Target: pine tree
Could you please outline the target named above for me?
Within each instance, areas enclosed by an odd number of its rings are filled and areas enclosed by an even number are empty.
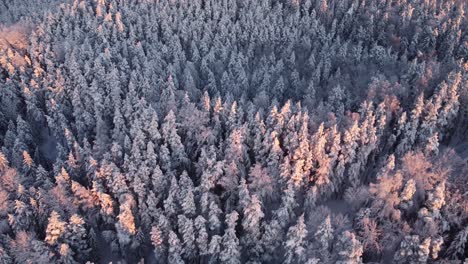
[[[163,233],[159,227],[155,226],[153,226],[150,233],[151,237],[150,238],[152,244],[154,248],[154,254],[156,259],[162,259],[164,254]]]
[[[198,251],[198,253],[203,260],[204,256],[208,255],[208,239],[209,237],[206,228],[206,221],[204,217],[199,215],[195,219],[194,224],[196,231],[196,243]]]
[[[281,198],[281,202],[280,206],[274,213],[277,218],[277,219],[282,227],[285,227],[289,225],[292,219],[295,219],[296,215],[295,216],[294,210],[297,205],[297,203],[295,197],[295,193],[292,185],[288,185],[288,187],[284,192]]]
[[[221,245],[222,241],[222,237],[217,235],[213,235],[209,244],[208,250],[209,256],[209,263],[217,263],[220,261]]]
[[[269,222],[263,222],[263,231],[260,242],[262,249],[262,260],[266,262],[272,262],[278,258],[278,251],[277,249],[281,246],[282,242],[281,242],[284,235],[283,229],[282,228],[277,220],[272,220]]]
[[[222,249],[220,253],[220,260],[224,263],[236,264],[241,263],[241,253],[239,244],[239,240],[236,235],[236,228],[238,217],[238,212],[234,211],[226,215],[226,226],[225,233],[222,238]]]
[[[180,189],[177,180],[175,176],[173,176],[171,182],[171,183],[167,197],[164,201],[163,204],[165,212],[169,217],[172,217],[176,215],[179,211],[179,193]]]
[[[177,104],[175,96],[176,90],[173,78],[170,74],[163,90],[162,91],[161,95],[160,102],[162,102],[161,107],[162,107],[161,112],[163,115],[167,115],[170,111],[176,112],[177,106]]]
[[[243,177],[240,181],[238,188],[239,205],[239,209],[242,210],[247,207],[247,206],[250,202],[250,192],[244,178]]]
[[[75,264],[79,263],[75,261],[73,257],[73,252],[67,244],[64,243],[60,245],[59,254],[60,254],[59,263],[68,264]]]
[[[432,155],[437,156],[439,152],[439,141],[438,134],[436,131],[431,137],[427,139],[427,143],[425,147],[424,151],[426,154],[427,155]]]
[[[260,201],[256,195],[252,195],[250,199],[249,204],[245,207],[243,212],[244,216],[242,220],[242,226],[245,234],[241,241],[244,248],[248,248],[250,257],[259,256],[261,251],[259,243],[260,237],[260,230],[261,222],[264,217],[262,206]]]
[[[399,249],[396,253],[395,251],[394,260],[397,263],[426,263],[428,259],[430,251],[430,243],[432,239],[428,238],[421,242],[419,236],[414,235],[412,236],[406,236],[401,243]]]
[[[450,255],[452,259],[457,259],[465,254],[468,243],[468,227],[465,227],[465,228],[459,231],[452,242],[451,243],[447,250],[447,251]]]
[[[0,262],[6,264],[11,264],[13,263],[13,259],[12,258],[6,251],[3,247],[0,247]]]
[[[446,189],[444,180],[435,186],[433,190],[429,191],[427,195],[426,205],[428,209],[437,214],[445,203],[445,191]]]
[[[165,143],[169,146],[171,154],[171,161],[174,166],[186,164],[187,159],[184,146],[181,141],[181,139],[177,131],[176,119],[173,111],[171,109],[167,115],[164,120],[161,131]]]
[[[212,232],[216,233],[218,232],[221,225],[220,219],[219,218],[222,213],[222,211],[217,204],[213,201],[211,201],[208,212],[209,216],[208,217],[208,224],[209,228]]]
[[[323,223],[317,228],[317,230],[314,235],[317,243],[318,245],[318,254],[320,257],[321,261],[325,262],[329,262],[330,260],[330,248],[332,244],[334,236],[333,233],[333,229],[331,225],[331,219],[329,215],[325,218],[325,219]]]
[[[345,231],[338,239],[334,247],[336,263],[344,264],[347,263],[362,263],[361,257],[363,253],[363,249],[361,243],[355,237],[354,233],[347,231]]]
[[[0,172],[1,172],[7,168],[9,163],[8,162],[8,161],[5,155],[1,152],[0,153]]]
[[[135,219],[132,211],[135,205],[135,201],[132,195],[127,194],[122,197],[122,201],[120,205],[119,215],[117,216],[118,222],[115,224],[117,232],[119,243],[123,248],[130,243],[133,235],[135,235],[137,230],[136,231]]]
[[[84,220],[79,216],[75,214],[71,216],[66,228],[67,230],[65,237],[66,244],[72,249],[77,260],[84,260],[88,259],[91,249],[88,243],[88,233],[86,229]]]
[[[306,261],[306,257],[307,239],[306,241],[307,234],[307,230],[304,221],[304,215],[301,215],[298,219],[296,225],[290,227],[287,233],[285,243],[284,241],[285,256],[284,263],[288,263],[287,264],[296,262],[300,263]]]
[[[29,205],[19,200],[15,200],[14,207],[14,214],[8,214],[8,221],[10,225],[15,231],[22,230],[28,230],[31,225],[33,222],[34,215]],[[18,189],[20,193],[21,188],[21,184]]]
[[[181,176],[179,182],[180,189],[179,196],[180,203],[182,211],[185,215],[189,217],[193,217],[195,214],[196,209],[194,197],[194,189],[192,180],[188,177],[187,173],[184,171]]]
[[[360,230],[358,232],[358,236],[360,237],[360,241],[362,241],[363,248],[364,252],[369,252],[373,254],[378,254],[381,252],[382,248],[379,242],[380,241],[381,231],[376,220],[368,218],[369,217],[365,217],[359,220],[358,226]]]
[[[182,252],[182,247],[181,249],[180,241],[175,232],[171,230],[170,232],[169,230],[168,241],[168,246],[169,248],[168,253],[169,251],[167,262],[170,264],[181,264],[185,263],[182,258],[181,256]]]
[[[31,157],[27,151],[23,151],[23,164],[26,169],[26,170],[31,169],[31,168],[33,165],[33,161]]]
[[[52,211],[48,220],[48,222],[46,230],[46,235],[45,242],[46,242],[50,245],[55,246],[53,245],[58,245],[58,241],[63,237],[65,230],[66,226],[65,222],[61,221],[60,216],[56,211]]]
[[[185,259],[189,261],[193,259],[195,257],[196,251],[195,231],[194,229],[193,220],[188,218],[184,215],[179,215],[178,218],[178,230],[182,237],[182,255]]]
[[[401,193],[400,194],[400,198],[402,202],[400,206],[404,209],[408,209],[412,207],[413,205],[413,197],[416,191],[416,184],[414,180],[412,179],[411,179],[407,181]]]

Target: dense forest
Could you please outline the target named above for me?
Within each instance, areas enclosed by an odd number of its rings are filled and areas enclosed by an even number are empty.
[[[468,3],[463,0],[40,0],[0,0],[0,263],[230,263],[308,263],[468,263]]]

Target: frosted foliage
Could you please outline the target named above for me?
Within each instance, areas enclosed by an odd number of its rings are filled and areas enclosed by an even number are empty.
[[[163,242],[163,235],[161,231],[157,226],[153,226],[151,230],[150,236],[151,234],[151,239],[152,245],[156,248],[162,246]]]
[[[89,238],[84,219],[78,215],[75,214],[70,217],[69,222],[67,226],[66,240],[68,244],[76,253],[78,258],[85,259],[88,255],[91,250],[89,246]]]
[[[131,241],[131,236],[135,235],[136,231],[135,221],[132,209],[134,201],[132,195],[125,195],[126,199],[125,203],[121,204],[120,209],[119,215],[117,216],[118,222],[116,223],[116,227],[118,234],[119,242],[123,245],[127,245]]]
[[[410,179],[405,185],[403,190],[400,195],[401,195],[401,200],[403,201],[407,201],[411,200],[413,196],[416,191],[416,186],[414,180]]]
[[[169,246],[168,254],[169,252],[167,262],[171,264],[181,264],[185,263],[182,258],[181,255],[181,248],[180,241],[176,234],[172,230],[169,232],[168,239],[168,248]]]
[[[445,203],[445,182],[442,182],[435,186],[435,188],[431,191],[429,192],[427,197],[426,204],[430,210],[435,211],[439,211]]]
[[[261,203],[256,195],[253,195],[250,200],[251,200],[244,210],[244,218],[242,224],[242,225],[246,231],[254,233],[252,234],[254,235],[258,235],[260,222],[264,216],[264,214],[261,207]]]
[[[220,253],[220,259],[223,263],[227,263],[234,264],[241,263],[240,256],[241,252],[239,246],[239,241],[235,233],[235,227],[237,223],[238,217],[238,212],[234,211],[226,216],[226,222],[227,228],[222,238],[222,250]]]
[[[468,224],[467,173],[468,116],[467,1],[435,0],[414,1],[334,0],[193,0],[187,1],[165,0],[40,0],[0,0],[0,263],[261,263],[431,263],[462,262],[467,258]]]
[[[360,242],[355,237],[354,233],[346,231],[338,237],[336,243],[334,247],[334,251],[336,252],[336,263],[344,264],[349,263],[362,263],[361,257],[363,253],[363,248]]]
[[[296,261],[303,262],[306,258],[306,252],[307,242],[306,238],[308,233],[304,222],[304,215],[301,215],[298,219],[296,225],[290,227],[287,233],[285,242],[284,243],[284,247],[286,251],[285,254],[285,258],[284,263],[292,263]]]
[[[193,222],[193,220],[188,218],[183,215],[179,215],[178,220],[178,230],[179,232],[182,236],[182,255],[187,259],[192,259],[195,254],[195,246],[196,248],[195,239],[195,232]]]
[[[201,216],[199,216],[195,219],[194,224],[196,231],[196,242],[200,255],[204,256],[208,254],[208,240],[209,238],[206,227],[206,220]]]
[[[331,216],[327,216],[322,224],[320,225],[315,233],[315,237],[324,251],[328,251],[330,245],[333,240],[333,227],[332,229],[330,217]]]
[[[6,168],[7,168],[8,164],[8,161],[5,155],[5,153],[4,155],[1,151],[0,154],[0,171],[1,171]]]
[[[48,220],[48,222],[46,230],[46,236],[45,241],[50,245],[55,245],[57,244],[59,239],[61,239],[64,234],[66,223],[61,220],[59,215],[56,211],[52,211],[52,212]]]
[[[457,259],[462,256],[466,250],[468,246],[468,227],[466,227],[459,231],[454,240],[450,245],[448,249],[449,254],[451,255],[452,259]]]
[[[400,244],[400,247],[395,254],[394,259],[396,263],[426,263],[429,256],[430,251],[431,239],[427,238],[422,241],[420,239],[416,234],[412,236],[406,236]]]

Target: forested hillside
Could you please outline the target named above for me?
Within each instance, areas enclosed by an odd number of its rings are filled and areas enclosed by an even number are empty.
[[[74,0],[0,1],[0,263],[239,263],[342,263],[467,263],[468,253],[468,6],[465,0]]]

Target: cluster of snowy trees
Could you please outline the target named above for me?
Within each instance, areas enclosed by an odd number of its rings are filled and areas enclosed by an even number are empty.
[[[449,146],[468,140],[468,36],[467,3],[462,0],[80,0],[58,2],[48,0],[36,11],[28,6],[30,1],[0,1],[0,22],[30,31],[24,38],[25,45],[15,45],[5,33],[0,44],[0,263],[154,263],[453,263],[468,259],[468,164]]]

